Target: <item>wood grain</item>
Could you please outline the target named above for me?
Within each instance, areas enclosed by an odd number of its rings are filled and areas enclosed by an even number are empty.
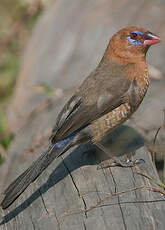
[[[152,181],[137,173],[139,169],[158,179],[157,173],[147,149],[141,136],[141,127],[148,131],[142,135],[152,142],[156,130],[163,121],[162,113],[164,106],[164,79],[153,81],[146,98],[132,120],[105,138],[103,142],[108,151],[120,155],[127,153],[133,154],[135,158],[145,159],[145,163],[133,168],[124,168],[116,167],[109,169],[97,170],[97,164],[107,158],[100,152],[90,145],[80,146],[70,151],[61,158],[51,164],[48,168],[21,196],[10,208],[0,213],[1,217],[0,229],[42,230],[47,229],[72,230],[77,229],[90,230],[129,229],[146,230],[155,229],[164,230],[165,199],[161,193],[147,190],[146,186],[153,187],[159,189]],[[136,25],[145,27],[160,35],[164,36],[164,4],[160,2],[129,0],[124,1],[70,0],[60,0],[52,4],[43,14],[37,24],[25,53],[21,68],[16,90],[8,114],[8,121],[11,127],[17,134],[9,150],[8,157],[1,169],[0,192],[14,179],[46,148],[47,140],[58,114],[65,102],[73,93],[73,88],[80,84],[89,72],[96,66],[104,52],[110,36],[119,29],[128,25]],[[163,72],[165,71],[164,58],[164,46],[154,47],[149,54],[149,61],[156,66]],[[30,89],[42,83],[46,83],[54,88],[63,90],[61,96],[51,100],[47,100],[47,95]],[[35,112],[31,113],[34,108]]]

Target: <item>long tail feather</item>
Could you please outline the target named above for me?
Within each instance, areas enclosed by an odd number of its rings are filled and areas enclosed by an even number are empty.
[[[1,207],[4,209],[5,209],[11,205],[23,192],[40,174],[44,171],[55,158],[57,158],[64,153],[70,148],[72,147],[72,144],[69,144],[68,142],[68,144],[61,148],[56,148],[56,145],[52,145],[43,153],[41,155],[32,165],[19,176],[16,180],[11,183],[5,191],[3,195],[3,199],[1,203]]]

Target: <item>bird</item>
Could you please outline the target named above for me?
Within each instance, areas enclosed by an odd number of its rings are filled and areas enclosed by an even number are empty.
[[[152,32],[140,27],[133,26],[122,29],[113,35],[109,42],[102,58],[98,65],[81,84],[70,99],[66,103],[58,116],[50,138],[50,142],[49,146],[30,167],[23,172],[15,181],[10,184],[3,194],[1,204],[2,209],[8,208],[24,191],[49,165],[52,161],[63,154],[72,147],[78,145],[90,142],[99,147],[102,139],[109,133],[128,119],[137,109],[141,103],[146,93],[149,86],[149,76],[146,61],[146,54],[150,46],[160,42],[160,38]]]

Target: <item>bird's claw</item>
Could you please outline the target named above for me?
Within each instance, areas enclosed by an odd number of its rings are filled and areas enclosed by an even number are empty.
[[[101,163],[97,166],[97,170],[99,170],[105,168],[113,167],[117,166],[122,167],[132,167],[138,164],[145,163],[144,159],[136,159],[132,161],[133,160],[128,159],[125,161],[117,159],[116,161],[116,159],[112,162],[104,163],[106,162]]]

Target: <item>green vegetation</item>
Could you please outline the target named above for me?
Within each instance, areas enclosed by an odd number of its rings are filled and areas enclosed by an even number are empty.
[[[1,0],[0,11],[0,163],[2,162],[1,153],[2,149],[6,150],[11,142],[13,136],[10,131],[10,127],[8,127],[5,117],[6,112],[8,104],[12,95],[13,91],[16,81],[17,75],[18,77],[20,58],[21,56],[27,41],[30,36],[32,29],[38,17],[42,10],[44,5],[42,0],[14,0],[16,1],[8,0]]]

